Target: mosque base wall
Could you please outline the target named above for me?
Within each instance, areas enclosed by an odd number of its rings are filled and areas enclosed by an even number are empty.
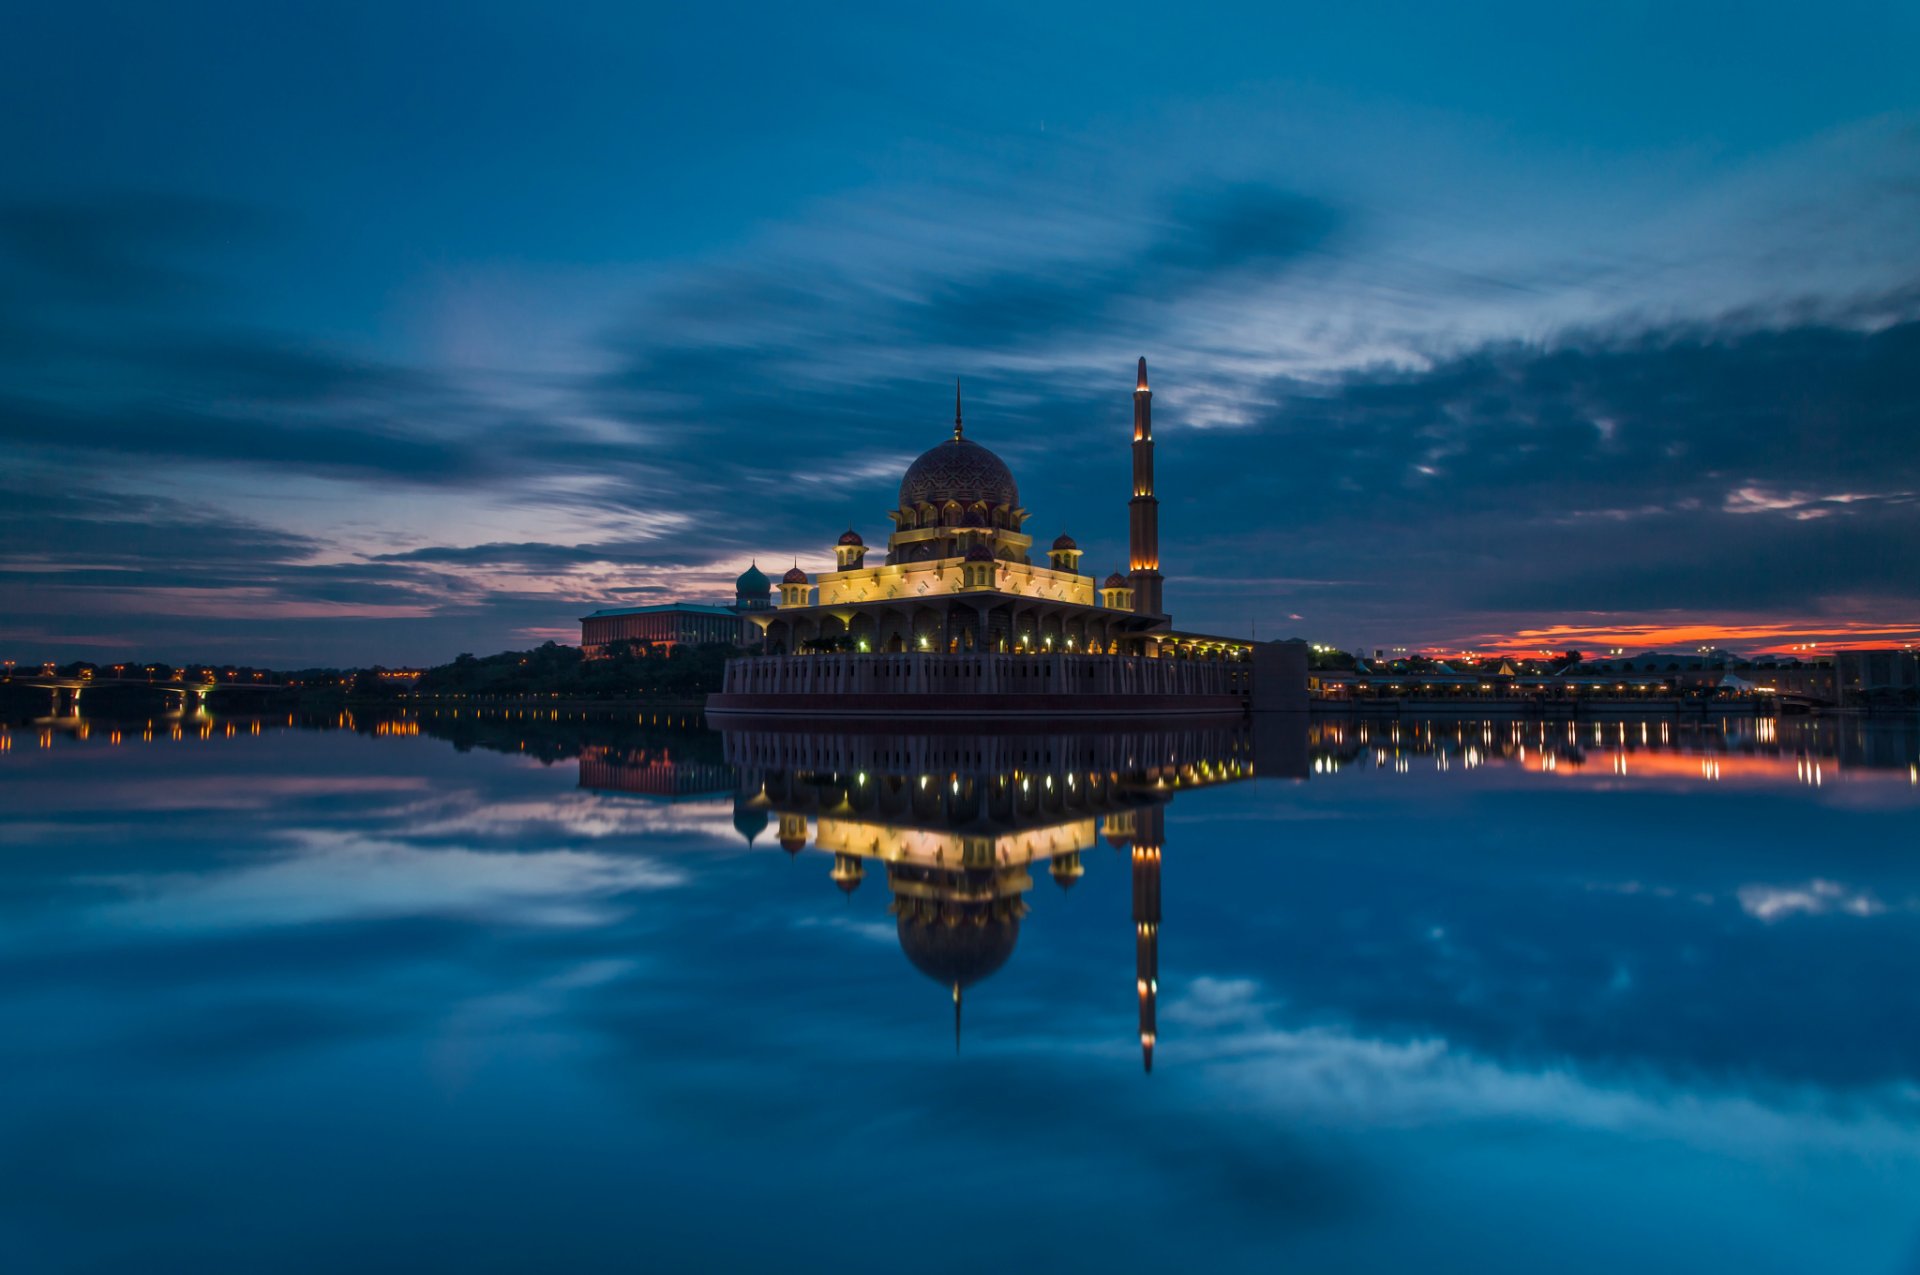
[[[863,694],[839,695],[716,695],[709,697],[705,710],[712,717],[772,718],[869,717],[916,716],[934,718],[973,718],[1057,720],[1065,718],[1223,715],[1242,716],[1247,704],[1240,696],[1102,696],[1080,695],[909,695]]]
[[[729,662],[723,690],[707,700],[709,715],[798,716],[1062,717],[1221,714],[1244,713],[1251,690],[1251,669],[1243,662],[1112,656],[1064,655],[844,654],[746,657]]]

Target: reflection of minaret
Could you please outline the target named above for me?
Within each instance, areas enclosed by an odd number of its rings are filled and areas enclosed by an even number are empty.
[[[1131,852],[1132,870],[1133,916],[1136,928],[1137,967],[1140,1037],[1145,1071],[1151,1073],[1156,1032],[1158,949],[1158,932],[1161,916],[1160,873],[1163,832],[1163,812],[1158,806],[1139,811]]]
[[[1129,512],[1130,534],[1130,582],[1133,590],[1134,608],[1137,612],[1156,615],[1164,614],[1158,552],[1158,503],[1154,493],[1153,448],[1151,429],[1151,393],[1148,384],[1145,360],[1143,355],[1139,360],[1137,386],[1134,392],[1133,481]]]

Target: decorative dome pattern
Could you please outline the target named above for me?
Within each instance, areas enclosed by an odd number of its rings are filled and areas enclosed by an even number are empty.
[[[989,562],[994,561],[994,554],[985,544],[977,543],[970,547],[965,555],[964,560],[970,562]]]
[[[864,541],[857,531],[850,528],[839,537],[838,544],[842,546],[864,546]]]
[[[807,573],[796,565],[783,575],[782,583],[786,585],[804,585],[810,582]]]
[[[1131,587],[1128,578],[1116,571],[1108,576],[1102,587],[1107,589]]]
[[[1053,551],[1066,551],[1077,550],[1077,544],[1070,536],[1063,532],[1053,543],[1052,547]]]
[[[908,509],[922,504],[940,505],[950,500],[966,504],[981,501],[1010,508],[1018,506],[1018,491],[1010,470],[993,452],[963,437],[946,440],[919,456],[908,469],[899,488],[899,506]]]

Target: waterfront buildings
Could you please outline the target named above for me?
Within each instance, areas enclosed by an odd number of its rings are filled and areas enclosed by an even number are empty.
[[[689,603],[678,603],[598,610],[581,619],[583,656],[590,659],[605,657],[622,643],[670,648],[682,644],[740,643],[744,630],[742,616],[744,597],[734,607]],[[743,589],[755,574],[763,583],[767,578],[754,567],[740,579]]]

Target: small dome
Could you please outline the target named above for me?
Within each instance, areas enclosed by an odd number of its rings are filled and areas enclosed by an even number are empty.
[[[808,575],[796,565],[783,575],[782,580],[783,585],[802,585],[810,583]]]
[[[747,806],[736,806],[733,816],[733,825],[750,846],[768,826],[770,821],[766,811]]]
[[[989,562],[994,561],[994,553],[983,543],[976,543],[970,547],[965,555],[965,562]]]
[[[791,855],[797,854],[805,848],[807,842],[804,836],[786,835],[780,837],[778,843],[781,849]]]
[[[986,516],[978,508],[968,510],[962,519],[961,525],[970,528],[984,528],[989,525]]]
[[[736,596],[763,596],[770,592],[772,587],[770,579],[758,569],[756,562],[736,579]]]
[[[899,506],[910,509],[922,504],[940,505],[952,499],[967,505],[980,500],[992,505],[1015,507],[1018,503],[1017,487],[1007,466],[991,451],[965,438],[953,438],[936,445],[914,461],[903,478],[899,491]]]
[[[1053,551],[1068,551],[1077,550],[1077,544],[1070,536],[1063,532],[1053,543],[1052,547]]]
[[[839,537],[838,544],[842,546],[864,546],[864,541],[857,531],[850,528]]]
[[[1107,577],[1102,587],[1107,589],[1122,588],[1129,588],[1130,584],[1127,578],[1117,571]]]

